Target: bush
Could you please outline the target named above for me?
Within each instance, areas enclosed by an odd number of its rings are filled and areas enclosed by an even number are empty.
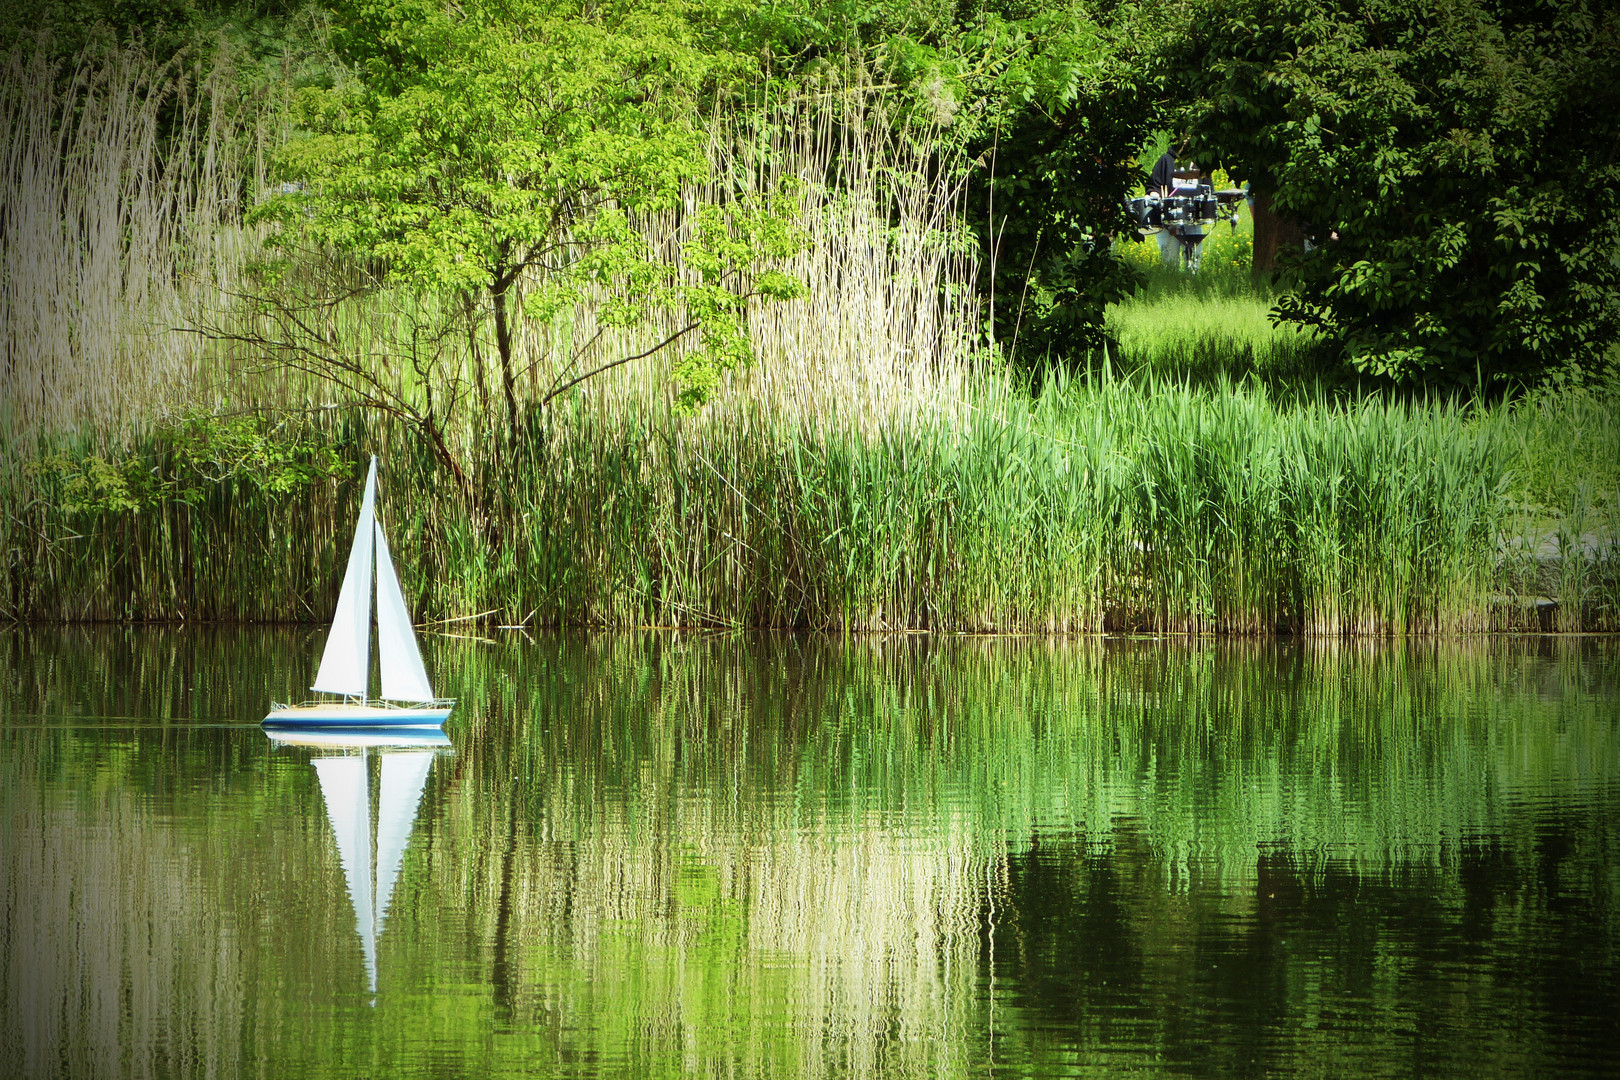
[[[1612,347],[1620,327],[1620,163],[1614,152],[1614,118],[1620,111],[1620,14],[1572,0],[1284,0],[1208,0],[1168,55],[1196,98],[1188,116],[1197,160],[1247,175],[1318,242],[1292,262],[1293,286],[1278,306],[1278,319],[1316,327],[1361,372],[1433,385],[1536,381],[1559,369],[1583,378],[1615,363]]]

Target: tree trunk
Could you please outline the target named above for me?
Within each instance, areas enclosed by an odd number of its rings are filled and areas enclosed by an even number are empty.
[[[516,371],[513,353],[514,343],[508,303],[511,285],[499,279],[492,291],[496,343],[508,416],[508,440],[513,443],[518,438],[519,408],[515,392]]]
[[[1253,250],[1252,273],[1256,279],[1267,277],[1274,271],[1279,252],[1287,248],[1303,246],[1303,228],[1296,222],[1278,215],[1272,209],[1272,197],[1270,192],[1261,189],[1256,194],[1252,209],[1254,245]]]

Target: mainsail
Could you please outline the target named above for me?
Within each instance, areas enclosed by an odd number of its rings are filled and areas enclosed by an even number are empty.
[[[313,688],[318,691],[364,697],[367,689],[369,662],[369,637],[373,558],[374,508],[377,462],[373,455],[368,473],[360,514],[336,611]]]
[[[372,456],[360,514],[335,614],[313,690],[365,698],[369,674],[369,641],[373,564],[376,570],[378,636],[382,699],[423,702],[435,701],[381,524],[375,513],[377,460]]]

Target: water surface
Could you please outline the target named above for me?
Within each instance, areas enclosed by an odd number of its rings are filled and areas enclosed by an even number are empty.
[[[911,637],[833,642],[802,638],[645,635],[428,639],[427,664],[457,704],[446,748],[347,750],[276,745],[256,727],[270,699],[301,698],[319,652],[320,632],[143,630],[0,630],[0,1075],[11,1076],[1343,1076],[1606,1076],[1620,1071],[1620,646],[1600,639],[1524,639],[1378,646]]]

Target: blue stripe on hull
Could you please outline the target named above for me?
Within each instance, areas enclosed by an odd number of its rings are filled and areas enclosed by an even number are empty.
[[[449,715],[450,709],[419,712],[404,716],[355,717],[351,714],[325,713],[301,710],[295,717],[273,712],[262,721],[261,726],[267,729],[298,729],[303,728],[348,729],[392,728],[433,729],[441,727]]]

